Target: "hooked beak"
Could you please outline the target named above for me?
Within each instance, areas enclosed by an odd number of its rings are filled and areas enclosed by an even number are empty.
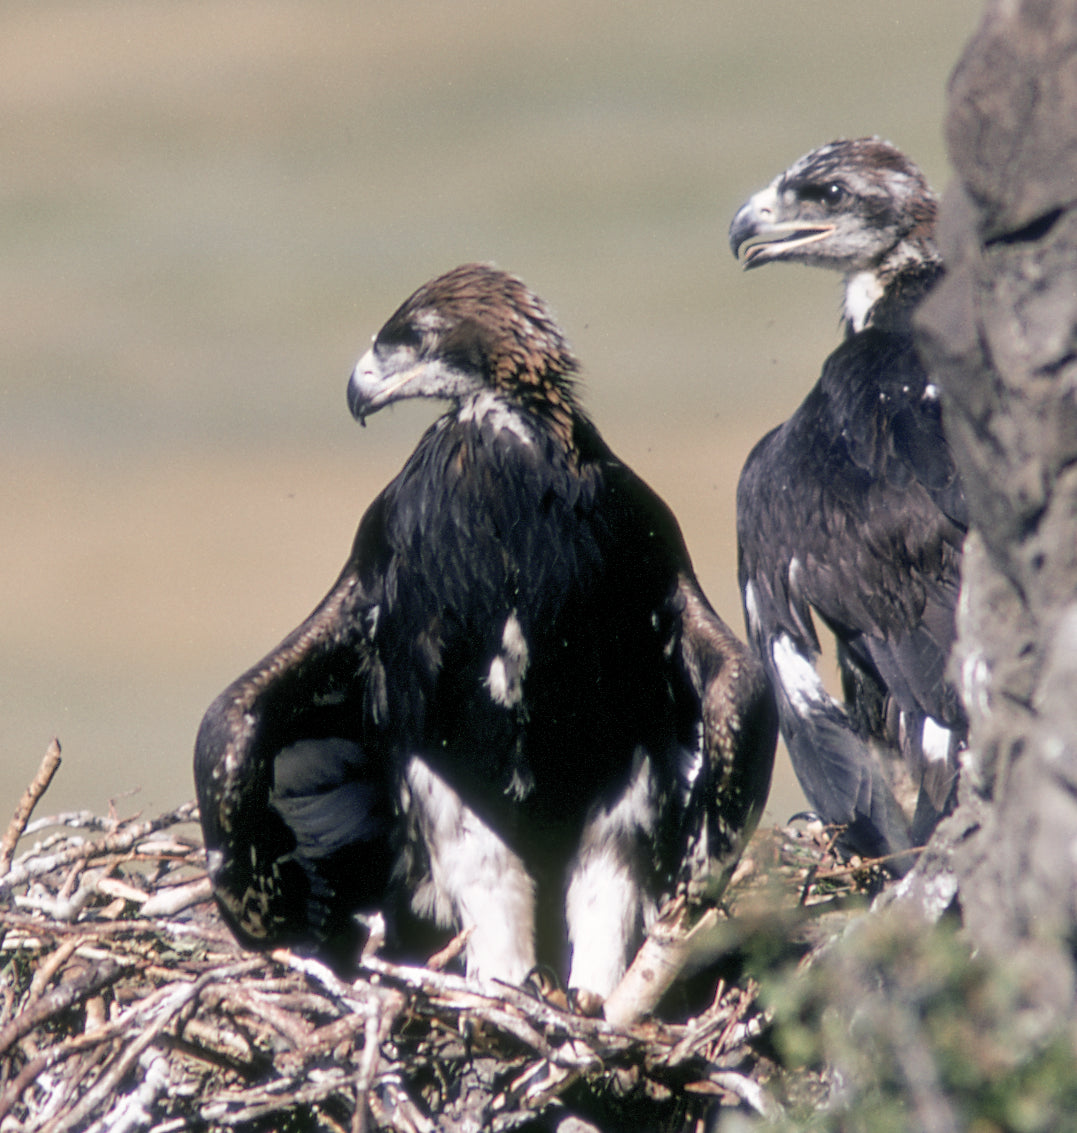
[[[398,372],[385,372],[372,346],[358,361],[350,377],[347,388],[348,407],[353,417],[364,427],[366,417],[403,396],[407,396],[404,388],[421,372],[422,366],[414,365]]]
[[[735,258],[742,259],[744,268],[748,269],[784,258],[790,258],[801,249],[826,238],[834,231],[836,225],[824,223],[807,223],[794,220],[786,221],[778,219],[778,204],[775,193],[769,187],[751,198],[734,216],[729,233],[730,246]]]

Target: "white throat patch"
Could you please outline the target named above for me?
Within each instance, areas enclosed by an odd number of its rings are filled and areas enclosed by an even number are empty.
[[[884,293],[884,288],[878,276],[869,270],[849,274],[846,279],[844,307],[844,316],[854,332],[859,332],[867,325],[868,317],[872,309]]]

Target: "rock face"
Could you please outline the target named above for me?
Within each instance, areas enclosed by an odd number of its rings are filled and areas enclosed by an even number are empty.
[[[958,652],[952,662],[971,718],[971,738],[959,810],[941,832],[939,850],[955,876],[966,926],[981,946],[994,950],[1025,949],[1054,974],[1042,998],[1063,1009],[1073,1002],[1073,942],[1077,937],[1077,4],[1070,0],[993,0],[951,79],[947,134],[957,179],[943,200],[940,237],[948,274],[917,315],[923,350],[945,401],[946,423],[966,484],[973,528],[966,548]]]

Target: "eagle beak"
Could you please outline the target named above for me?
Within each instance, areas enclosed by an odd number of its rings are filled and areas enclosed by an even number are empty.
[[[372,411],[370,404],[375,383],[373,375],[374,370],[373,349],[364,354],[356,364],[350,376],[347,387],[347,399],[349,410],[354,418],[365,428],[367,413]]]
[[[350,377],[347,388],[347,399],[350,412],[364,427],[366,417],[403,396],[408,396],[403,391],[407,385],[421,370],[422,366],[412,365],[399,372],[386,372],[372,347],[358,361]]]
[[[734,257],[742,260],[745,270],[782,258],[786,258],[808,245],[824,239],[834,231],[836,225],[823,223],[806,223],[795,220],[780,220],[780,203],[773,187],[769,187],[754,195],[736,214],[730,226],[729,241]]]

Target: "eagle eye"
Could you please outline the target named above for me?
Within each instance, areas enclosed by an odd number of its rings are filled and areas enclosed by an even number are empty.
[[[798,195],[801,200],[824,205],[828,207],[834,207],[841,203],[848,194],[843,185],[838,182],[808,183],[799,189]]]
[[[422,335],[416,326],[409,320],[404,320],[388,324],[377,335],[375,343],[376,347],[386,350],[402,348],[418,349],[422,341]]]

